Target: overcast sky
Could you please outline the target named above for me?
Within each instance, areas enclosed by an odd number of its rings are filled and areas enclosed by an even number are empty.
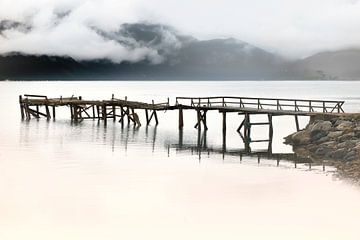
[[[184,34],[188,34],[200,39],[223,38],[234,37],[270,51],[290,57],[300,58],[305,57],[320,51],[331,50],[353,47],[360,47],[360,2],[355,0],[185,0],[36,0],[0,0],[0,19],[16,20],[27,23],[31,23],[34,27],[31,32],[7,31],[0,38],[0,52],[19,51],[34,53],[66,54],[81,58],[105,57],[116,58],[119,62],[125,59],[136,61],[147,57],[156,62],[158,57],[153,50],[140,47],[130,51],[126,48],[114,42],[104,40],[92,31],[88,26],[95,26],[106,31],[116,30],[121,23],[146,21],[171,25]],[[68,16],[60,21],[56,18],[56,14],[69,12]]]

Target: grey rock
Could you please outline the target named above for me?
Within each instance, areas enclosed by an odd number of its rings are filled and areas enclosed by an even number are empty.
[[[308,132],[304,130],[302,131],[300,131],[292,135],[291,139],[294,144],[299,145],[304,145],[310,143],[310,136],[309,132]]]
[[[335,132],[330,132],[327,136],[330,138],[336,138],[342,135],[343,133],[343,131],[333,131]]]
[[[322,138],[326,136],[327,134],[327,132],[320,130],[315,130],[317,131],[312,131],[310,135],[311,136],[311,140],[312,142],[317,141]]]
[[[323,156],[329,153],[330,151],[331,153],[331,149],[327,147],[319,147],[315,152],[315,154],[319,156]]]
[[[338,136],[338,141],[341,142],[349,140],[354,138],[355,136],[356,135],[352,132],[345,134],[339,137]]]
[[[355,147],[356,143],[355,142],[351,140],[347,140],[347,141],[342,142],[337,145],[337,148],[351,148]]]
[[[349,121],[341,120],[338,121],[342,121],[337,125],[336,129],[339,130],[345,130],[351,128],[353,126],[353,122]]]
[[[325,136],[321,138],[316,142],[321,143],[323,143],[328,141],[329,139],[329,137],[327,136]]]
[[[322,142],[321,146],[332,146],[336,144],[336,142],[334,141],[328,141],[323,143]]]
[[[345,148],[341,148],[336,150],[332,153],[332,157],[335,159],[339,159],[340,160],[344,158],[347,153],[346,149]]]
[[[309,128],[311,132],[318,131],[329,131],[332,127],[332,123],[329,121],[318,121],[320,122],[316,122],[311,128]]]
[[[356,158],[356,153],[355,151],[351,151],[349,152],[344,156],[344,160],[348,161],[352,161],[356,159],[357,157]]]

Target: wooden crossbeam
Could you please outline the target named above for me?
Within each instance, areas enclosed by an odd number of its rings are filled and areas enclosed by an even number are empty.
[[[207,115],[207,110],[197,110],[197,122],[194,127],[194,128],[198,129],[199,127],[201,130],[201,122],[203,125],[205,130],[208,130],[207,124],[206,113]]]
[[[156,125],[160,124],[159,123],[157,115],[157,111],[156,110],[152,110],[152,111],[150,115],[150,117],[148,111],[150,110],[146,109],[145,108],[146,118],[147,124],[148,126],[153,118],[154,118]]]

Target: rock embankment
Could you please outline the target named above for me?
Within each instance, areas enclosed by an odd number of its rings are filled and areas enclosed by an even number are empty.
[[[348,178],[360,184],[360,114],[343,114],[336,116],[320,116],[312,117],[305,129],[290,135],[285,138],[285,143],[292,145],[295,153],[299,156],[309,158],[315,162],[325,160],[331,165],[335,166],[342,177]]]
[[[347,161],[351,161],[360,159],[360,115],[349,114],[351,115],[342,115],[334,117],[323,117],[323,119],[316,119],[316,117],[312,118],[310,122],[305,129],[290,135],[285,138],[285,143],[293,146],[295,152],[307,152],[308,156],[307,157],[318,159]]]

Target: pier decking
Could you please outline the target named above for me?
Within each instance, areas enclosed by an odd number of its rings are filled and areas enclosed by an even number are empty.
[[[179,118],[178,122],[179,130],[183,130],[184,124],[183,110],[195,110],[197,113],[197,121],[194,127],[198,129],[199,133],[204,129],[204,131],[208,130],[207,121],[207,111],[217,111],[222,114],[222,127],[224,141],[226,137],[226,117],[227,113],[236,113],[245,117],[237,129],[247,146],[253,142],[269,142],[269,146],[271,146],[273,135],[273,116],[294,116],[297,130],[300,130],[298,116],[333,115],[344,113],[343,107],[344,101],[333,101],[319,100],[297,99],[263,98],[239,97],[226,96],[216,97],[176,97],[175,104],[171,105],[169,100],[157,103],[153,101],[149,103],[137,101],[129,101],[126,96],[124,99],[115,98],[114,93],[109,100],[86,100],[81,97],[72,97],[49,98],[43,95],[34,95],[27,94],[19,96],[20,111],[22,119],[27,119],[44,117],[48,119],[56,119],[56,108],[63,107],[68,107],[70,110],[71,121],[78,122],[88,119],[98,119],[106,124],[109,118],[114,121],[118,118],[120,123],[124,124],[126,119],[128,124],[132,123],[136,126],[141,126],[141,121],[136,111],[145,110],[146,124],[148,126],[154,120],[156,125],[159,123],[157,111],[163,111],[178,110],[179,114]],[[268,139],[260,140],[251,140],[251,126],[266,125],[269,127]],[[251,122],[250,115],[267,114],[268,122]]]

